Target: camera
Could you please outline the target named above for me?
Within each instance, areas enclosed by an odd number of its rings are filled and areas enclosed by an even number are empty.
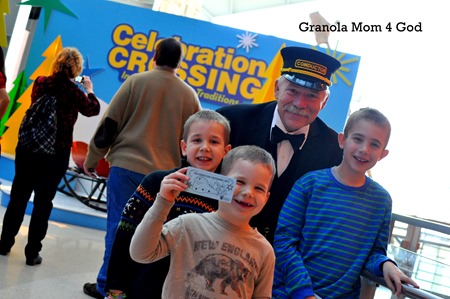
[[[84,77],[82,76],[77,76],[76,78],[75,76],[75,81],[81,83],[85,82],[84,81]]]

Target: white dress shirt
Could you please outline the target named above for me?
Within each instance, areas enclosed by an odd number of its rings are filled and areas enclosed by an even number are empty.
[[[277,174],[279,178],[287,167],[294,153],[294,148],[293,150],[291,143],[287,140],[277,143]],[[278,112],[278,104],[275,109],[272,122],[271,129],[276,126],[277,126],[284,132],[288,134],[294,135],[305,134],[305,138],[303,142],[299,148],[299,150],[302,148],[306,141],[308,135],[309,129],[309,125],[306,126],[294,132],[287,132],[282,122]]]

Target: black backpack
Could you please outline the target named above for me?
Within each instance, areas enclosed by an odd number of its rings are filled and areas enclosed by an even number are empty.
[[[28,108],[20,126],[18,140],[20,145],[21,145],[36,153],[55,154],[55,149],[54,147],[56,138],[57,126],[56,104],[57,100],[55,96],[51,95],[44,95],[36,101]]]

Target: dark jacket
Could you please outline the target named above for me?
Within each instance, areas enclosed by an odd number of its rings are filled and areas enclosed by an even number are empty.
[[[93,93],[86,94],[71,80],[64,73],[57,73],[47,77],[43,76],[38,76],[34,82],[31,97],[31,102],[33,103],[46,94],[53,95],[57,97],[57,104],[56,108],[57,114],[57,129],[55,145],[55,149],[67,149],[72,147],[74,126],[78,117],[78,113],[88,117],[99,115],[100,109],[100,103]]]
[[[250,224],[255,227],[273,244],[274,233],[276,228],[279,213],[283,204],[295,182],[306,173],[310,171],[324,168],[328,168],[339,164],[342,160],[342,151],[339,146],[338,141],[337,132],[330,128],[321,119],[317,118],[310,126],[307,139],[302,149],[295,152],[287,168],[280,177],[276,176],[272,185],[268,202],[260,213],[251,219]],[[228,106],[217,109],[217,111],[227,118],[230,122],[231,128],[231,137],[230,142],[233,147],[244,145],[256,145],[262,147],[272,154],[273,158],[277,161],[276,157],[277,145],[270,142],[270,133],[274,110],[277,104],[276,100],[268,103],[258,104],[244,104]]]

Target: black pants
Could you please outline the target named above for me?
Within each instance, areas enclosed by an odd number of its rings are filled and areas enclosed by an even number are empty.
[[[25,249],[25,254],[27,258],[35,258],[43,247],[41,242],[45,237],[48,226],[48,222],[53,206],[52,201],[56,193],[58,185],[68,168],[70,153],[70,148],[59,152],[53,155],[35,153],[28,151],[20,146],[16,147],[15,168],[15,176],[13,180],[9,203],[3,219],[3,227],[0,242],[0,247],[4,250],[8,251],[12,247],[23,220],[27,205],[33,191],[34,191],[33,209],[29,226],[28,237],[28,242]]]

